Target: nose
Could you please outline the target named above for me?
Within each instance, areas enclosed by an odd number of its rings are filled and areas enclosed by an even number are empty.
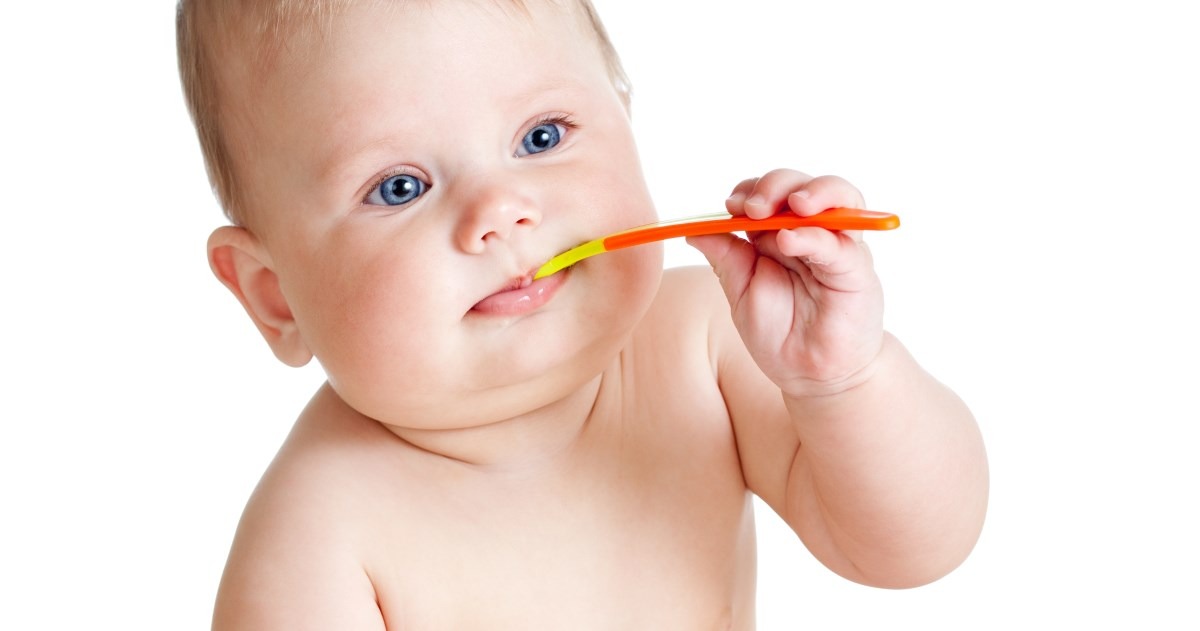
[[[482,253],[490,243],[510,239],[516,230],[533,228],[541,223],[542,215],[533,197],[513,183],[498,182],[477,188],[470,197],[464,200],[463,212],[456,230],[456,240],[463,251],[472,254]]]

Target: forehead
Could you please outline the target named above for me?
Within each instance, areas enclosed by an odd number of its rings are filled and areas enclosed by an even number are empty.
[[[494,78],[490,70],[536,61],[538,66],[527,73],[513,73],[506,78],[516,81],[529,74],[552,72],[579,73],[579,61],[598,59],[598,49],[573,11],[546,1],[533,2],[518,10],[508,2],[492,0],[444,0],[436,2],[400,2],[360,5],[347,10],[320,32],[310,32],[290,45],[284,55],[292,71],[278,76],[293,80],[297,86],[343,84],[370,92],[371,85],[392,81],[426,81],[411,88],[434,93],[441,86],[471,85],[485,78]]]
[[[327,0],[327,11],[312,15],[291,15],[285,11],[251,20],[257,33],[243,33],[243,44],[223,38],[239,62],[236,69],[226,70],[243,94],[253,98],[274,92],[287,97],[315,89],[325,91],[333,84],[353,82],[359,69],[373,65],[377,81],[405,77],[411,80],[432,75],[440,79],[423,87],[428,89],[447,84],[448,80],[499,65],[516,55],[541,55],[539,71],[572,64],[582,58],[602,58],[598,37],[578,3],[547,0]],[[556,49],[552,57],[545,56],[550,49]]]
[[[269,55],[260,56],[255,75],[241,82],[242,129],[238,131],[254,161],[276,147],[295,159],[320,160],[322,174],[336,168],[381,130],[400,131],[473,107],[471,117],[503,112],[546,94],[577,91],[584,85],[608,84],[607,67],[593,32],[576,4],[531,0],[519,5],[507,0],[414,0],[402,2],[361,2],[346,6],[317,24],[294,30],[274,45]],[[308,132],[301,150],[297,146],[296,129]]]

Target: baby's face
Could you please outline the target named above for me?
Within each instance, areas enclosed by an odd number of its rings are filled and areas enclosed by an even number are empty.
[[[323,365],[335,389],[357,410],[386,423],[429,428],[467,426],[537,408],[595,375],[619,348],[657,289],[662,251],[650,246],[605,255],[528,286],[531,271],[555,254],[588,239],[655,219],[640,169],[626,112],[592,35],[578,18],[549,2],[527,2],[528,15],[501,2],[439,1],[356,7],[334,22],[330,31],[289,41],[278,64],[238,89],[246,98],[232,129],[240,181],[245,182],[252,228],[264,244],[305,343]]]

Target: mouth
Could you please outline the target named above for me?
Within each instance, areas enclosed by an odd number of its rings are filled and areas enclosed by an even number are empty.
[[[560,273],[534,280],[534,270],[512,280],[497,291],[476,303],[471,309],[472,313],[501,316],[523,315],[537,310],[552,299],[567,277],[567,273]]]
[[[533,273],[527,273],[527,274],[519,278],[514,279],[497,293],[501,293],[505,292],[514,291],[525,288],[532,284],[533,278]]]

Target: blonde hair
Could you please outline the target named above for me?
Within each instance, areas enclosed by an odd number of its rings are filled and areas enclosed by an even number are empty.
[[[236,44],[253,53],[253,57],[241,61],[260,67],[273,62],[275,54],[286,41],[302,30],[323,30],[339,13],[366,0],[178,0],[176,29],[179,70],[185,100],[196,130],[209,180],[215,195],[226,215],[235,224],[244,225],[246,218],[245,200],[240,194],[229,143],[223,132],[227,123],[223,120],[231,110],[221,108],[222,100],[231,97],[222,93],[221,69],[230,69],[231,60],[220,56]],[[570,0],[581,11],[593,31],[614,87],[628,108],[631,88],[616,51],[590,0]],[[525,0],[507,0],[523,10]]]

